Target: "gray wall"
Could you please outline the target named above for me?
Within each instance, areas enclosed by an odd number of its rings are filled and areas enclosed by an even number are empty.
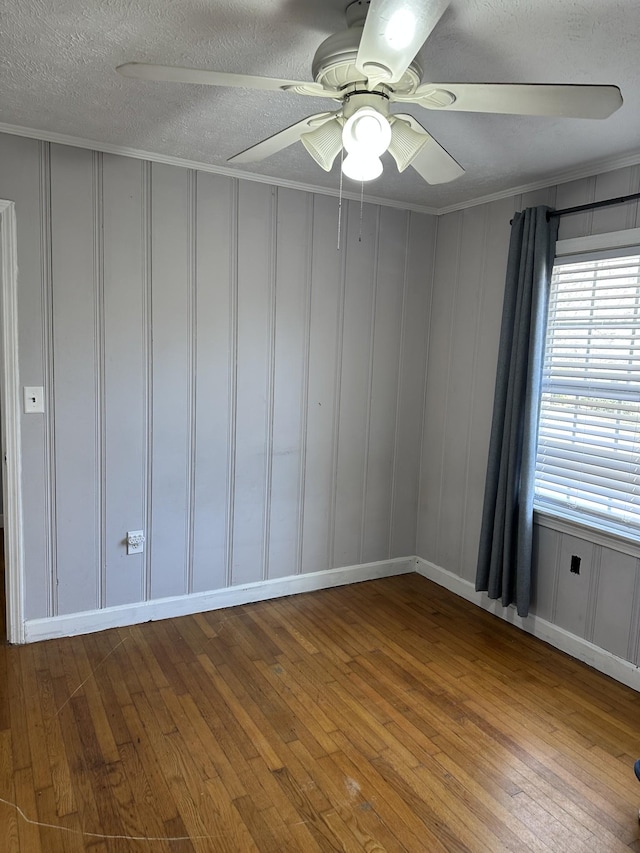
[[[541,202],[564,206],[638,190],[640,169],[632,168],[435,218],[365,204],[360,241],[360,205],[345,203],[341,252],[337,252],[337,200],[0,134],[0,197],[16,201],[18,219],[20,383],[46,386],[47,414],[22,416],[27,619],[76,612],[416,553],[473,582],[482,502],[510,216],[517,209]],[[555,530],[538,527],[536,613],[618,655],[639,663],[640,573],[637,559]],[[561,238],[640,225],[639,208],[627,205],[562,220]],[[140,528],[148,535],[145,555],[126,557],[123,541],[127,530]],[[568,555],[582,555],[581,576],[568,573]]]
[[[426,401],[420,480],[418,555],[474,583],[490,427],[510,220],[515,211],[535,204],[548,204],[559,208],[640,191],[640,168],[633,167],[448,214],[439,219],[429,338]],[[640,564],[634,557],[546,527],[536,527],[537,583],[533,613],[624,658],[640,664]],[[640,210],[637,204],[607,208],[561,219],[560,239],[631,228],[640,225]],[[583,556],[580,576],[569,573],[570,554]]]
[[[416,553],[417,494],[429,292],[436,218],[366,204],[344,203],[342,249],[337,251],[337,199],[4,135],[0,137],[0,197],[15,201],[18,221],[20,384],[45,385],[46,415],[22,415],[27,619],[201,591]],[[141,528],[148,535],[145,555],[125,556],[125,531]]]

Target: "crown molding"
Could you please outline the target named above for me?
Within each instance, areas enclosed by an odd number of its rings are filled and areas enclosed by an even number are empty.
[[[640,165],[640,151],[629,154],[590,162],[579,167],[553,174],[534,182],[504,189],[495,193],[436,209],[435,212],[438,216],[485,204],[526,193],[555,186],[561,184],[590,177],[619,169]]]
[[[0,122],[0,133],[26,137],[38,140],[165,164],[296,190],[334,197],[340,197],[340,190],[262,175],[230,167],[221,166],[114,144]],[[640,150],[626,155],[593,161],[572,169],[550,175],[537,181],[506,188],[500,191],[438,208],[383,198],[365,194],[361,199],[367,203],[431,215],[439,216],[569,182],[632,166],[640,165]],[[342,190],[342,198],[360,202],[360,194]]]
[[[26,137],[42,141],[97,151],[148,161],[181,167],[290,189],[335,197],[340,197],[340,190],[257,174],[234,168],[215,165],[109,143],[30,128],[7,124],[0,122],[0,133]],[[367,203],[433,215],[439,213],[435,208],[377,197],[365,194],[361,199]],[[360,202],[361,194],[342,190],[342,198]]]

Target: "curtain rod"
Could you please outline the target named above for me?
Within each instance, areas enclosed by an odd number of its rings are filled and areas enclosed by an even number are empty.
[[[623,204],[640,199],[640,192],[619,197],[594,202],[576,206],[554,211],[547,212],[547,221],[553,218],[608,206]]]

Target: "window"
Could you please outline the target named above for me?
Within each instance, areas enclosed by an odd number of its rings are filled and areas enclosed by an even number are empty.
[[[543,375],[535,492],[535,508],[628,538],[640,538],[640,248],[629,248],[556,259],[552,277]]]

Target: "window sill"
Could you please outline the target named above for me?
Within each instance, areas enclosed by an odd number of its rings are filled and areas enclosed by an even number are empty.
[[[623,535],[598,528],[570,517],[552,513],[546,510],[534,509],[534,523],[542,527],[558,531],[595,544],[638,558],[640,557],[640,540],[623,536]]]

